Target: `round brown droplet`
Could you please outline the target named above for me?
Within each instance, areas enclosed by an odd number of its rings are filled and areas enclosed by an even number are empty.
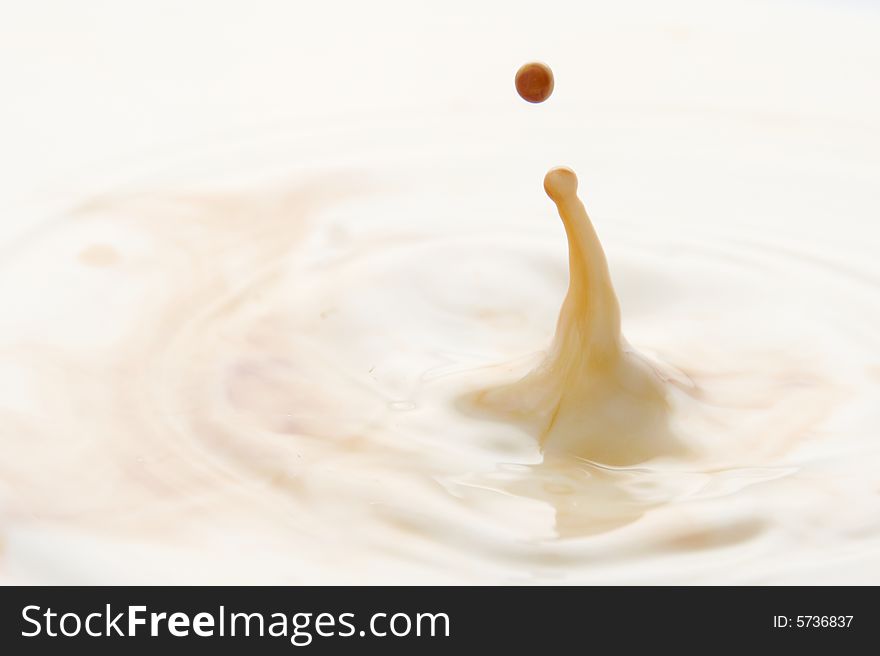
[[[542,103],[551,95],[554,88],[554,80],[552,71],[547,65],[539,62],[531,62],[522,66],[516,73],[515,82],[517,91],[522,98],[531,103]]]

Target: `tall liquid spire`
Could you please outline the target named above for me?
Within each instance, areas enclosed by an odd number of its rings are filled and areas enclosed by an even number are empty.
[[[632,464],[665,455],[672,455],[682,449],[669,430],[667,392],[663,379],[649,362],[630,348],[621,334],[621,316],[619,303],[613,288],[606,258],[597,234],[577,193],[578,179],[570,168],[554,168],[545,175],[544,189],[556,205],[567,235],[569,250],[569,287],[559,315],[554,341],[538,366],[519,381],[478,391],[468,398],[468,405],[478,412],[520,423],[537,436],[544,454],[576,456],[611,465]]]

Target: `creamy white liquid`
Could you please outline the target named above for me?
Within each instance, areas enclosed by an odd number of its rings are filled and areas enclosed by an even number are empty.
[[[0,302],[6,310],[0,334],[0,569],[3,582],[158,583],[638,583],[877,582],[880,575],[880,337],[880,270],[868,244],[877,242],[876,166],[868,157],[880,144],[876,120],[859,129],[833,118],[774,119],[742,112],[613,108],[537,124],[520,113],[422,116],[313,128],[314,138],[275,132],[163,164],[151,175],[133,171],[130,182],[52,215],[6,246],[0,265]],[[579,190],[604,245],[629,353],[653,390],[662,390],[662,412],[638,415],[657,401],[612,390],[586,440],[577,430],[597,414],[576,396],[557,435],[521,390],[474,409],[474,393],[510,389],[554,357],[565,367],[567,347],[554,351],[569,281],[566,236],[540,184],[547,167],[576,160]],[[628,420],[643,420],[633,448],[617,449]],[[551,388],[556,400],[578,386],[567,379],[559,390],[533,379],[538,395]],[[806,146],[818,132],[827,152]],[[678,154],[682,141],[707,143]],[[550,102],[564,102],[562,80]]]

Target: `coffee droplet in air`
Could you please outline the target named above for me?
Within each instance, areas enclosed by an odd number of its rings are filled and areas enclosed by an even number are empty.
[[[522,98],[531,103],[541,103],[548,99],[554,90],[554,78],[551,69],[545,64],[537,62],[531,62],[522,66],[516,73],[515,82],[517,91]]]

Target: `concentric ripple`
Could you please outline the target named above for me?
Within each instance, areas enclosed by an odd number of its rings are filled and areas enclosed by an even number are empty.
[[[93,197],[8,250],[0,270],[0,299],[7,311],[2,332],[0,442],[8,455],[0,465],[0,572],[11,581],[414,582],[711,582],[789,580],[824,552],[841,580],[880,547],[877,410],[878,273],[818,244],[806,250],[743,231],[699,229],[639,216],[595,216],[621,300],[625,333],[665,374],[673,391],[675,430],[693,444],[695,452],[619,468],[575,458],[543,458],[532,436],[514,427],[461,413],[455,402],[466,389],[527,372],[550,341],[566,281],[564,237],[539,188],[516,187],[525,178],[495,141],[475,145],[478,157],[463,163],[431,141],[376,161],[375,134],[361,153],[346,155],[344,172],[329,164],[308,173],[279,165],[258,184],[228,185],[242,159],[181,191],[152,180]]]

